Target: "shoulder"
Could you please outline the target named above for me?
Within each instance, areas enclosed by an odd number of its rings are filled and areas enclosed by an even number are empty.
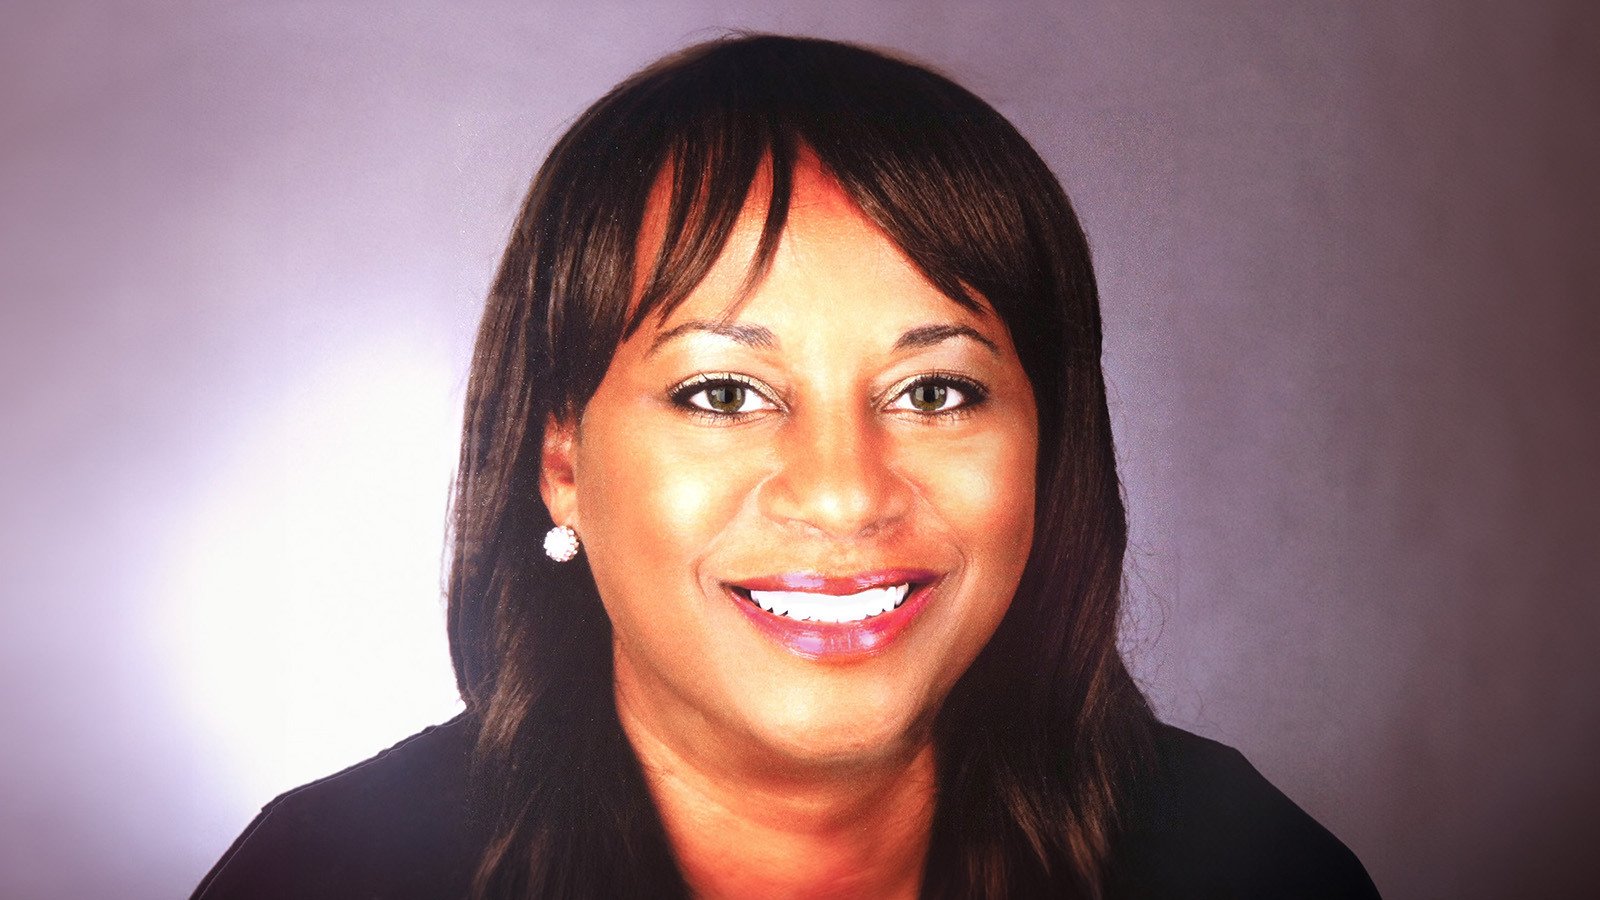
[[[1127,898],[1377,898],[1377,892],[1358,859],[1335,837],[1266,780],[1236,749],[1162,724],[1156,728],[1156,765],[1129,790],[1125,828],[1116,852],[1116,881]]]
[[[466,778],[474,734],[464,716],[443,725],[429,728],[364,762],[284,794],[268,803],[197,888],[192,900],[278,900],[282,898],[384,898],[388,900],[435,900],[463,896],[478,857],[466,809]]]

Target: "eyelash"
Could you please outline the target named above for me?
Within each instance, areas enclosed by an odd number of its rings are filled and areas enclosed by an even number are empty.
[[[693,415],[722,424],[727,424],[747,416],[771,410],[733,411],[719,411],[691,402],[695,396],[720,387],[736,387],[753,392],[773,407],[781,409],[781,405],[772,395],[771,389],[755,379],[735,373],[723,372],[696,375],[671,389],[670,396],[673,403]],[[962,398],[957,406],[933,410],[921,410],[890,406],[889,409],[904,409],[924,418],[949,420],[964,417],[987,400],[987,392],[982,385],[965,377],[945,372],[931,372],[918,375],[898,383],[886,393],[890,405],[919,387],[940,387],[956,391]]]
[[[671,400],[677,405],[693,415],[720,423],[726,423],[767,409],[748,412],[720,411],[700,406],[691,402],[692,397],[720,387],[736,387],[750,391],[763,399],[774,407],[781,406],[772,398],[770,389],[754,379],[734,373],[704,373],[693,377],[673,388],[670,392]]]
[[[935,417],[947,420],[962,418],[970,414],[987,400],[987,392],[983,386],[965,377],[946,372],[931,372],[919,375],[896,384],[887,394],[890,404],[895,403],[918,388],[926,386],[943,388],[956,391],[961,395],[961,401],[955,406],[933,410],[912,409],[908,410],[924,417]]]

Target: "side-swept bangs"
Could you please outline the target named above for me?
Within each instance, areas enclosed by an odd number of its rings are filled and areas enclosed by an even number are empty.
[[[574,412],[593,394],[617,345],[653,315],[665,318],[685,299],[718,259],[760,176],[771,177],[765,221],[745,286],[753,289],[769,267],[786,220],[796,158],[807,148],[856,203],[943,293],[969,308],[982,310],[981,296],[1011,329],[1025,368],[1039,388],[1047,360],[1059,359],[1061,328],[1070,319],[1079,327],[1070,344],[1083,360],[1098,366],[1097,307],[1083,237],[1055,178],[1015,129],[984,102],[945,78],[872,52],[831,42],[776,38],[756,38],[705,45],[651,67],[620,85],[583,116],[554,150],[535,186],[536,238],[544,257],[535,261],[533,295],[549,303],[548,372],[560,387],[561,407]],[[636,260],[640,228],[656,179],[668,175],[664,237],[652,261]]]

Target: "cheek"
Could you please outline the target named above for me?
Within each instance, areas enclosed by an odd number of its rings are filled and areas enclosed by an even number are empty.
[[[981,435],[952,447],[942,448],[916,461],[916,468],[924,473],[920,490],[967,557],[967,564],[986,581],[993,579],[1011,584],[1002,586],[1005,601],[1020,575],[1031,547],[1035,493],[1036,440],[1031,429],[1019,427]]]
[[[1034,524],[1036,437],[1032,428],[1023,427],[984,433],[954,445],[919,453],[919,490],[941,536],[959,553],[963,570],[959,590],[942,615],[932,622],[928,647],[940,647],[942,653],[927,653],[928,664],[937,666],[935,693],[942,696],[956,681],[989,640],[1009,608],[1031,551]]]
[[[738,513],[748,480],[737,460],[706,454],[685,445],[682,435],[673,429],[652,427],[646,416],[630,422],[595,422],[579,453],[578,514],[591,557],[600,563],[596,568],[639,574],[650,572],[646,580],[656,584],[664,573],[694,574],[695,565]]]

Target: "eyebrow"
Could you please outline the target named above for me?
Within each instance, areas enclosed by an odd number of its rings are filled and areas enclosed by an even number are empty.
[[[691,320],[659,334],[654,339],[645,354],[647,358],[666,343],[685,334],[693,332],[702,332],[723,336],[743,345],[760,348],[775,348],[779,342],[771,330],[758,325],[754,325],[701,320]]]
[[[950,339],[965,337],[977,341],[989,349],[994,355],[999,356],[999,349],[993,342],[971,327],[951,324],[935,324],[914,328],[901,335],[893,347],[897,351],[929,347]]]
[[[702,320],[691,320],[659,334],[653,340],[644,356],[649,357],[668,342],[689,333],[707,333],[721,336],[750,347],[771,349],[779,346],[775,333],[763,326]],[[981,344],[998,357],[999,350],[995,343],[971,327],[952,324],[932,324],[909,329],[897,339],[893,348],[896,352],[929,347],[956,338],[969,338]]]

